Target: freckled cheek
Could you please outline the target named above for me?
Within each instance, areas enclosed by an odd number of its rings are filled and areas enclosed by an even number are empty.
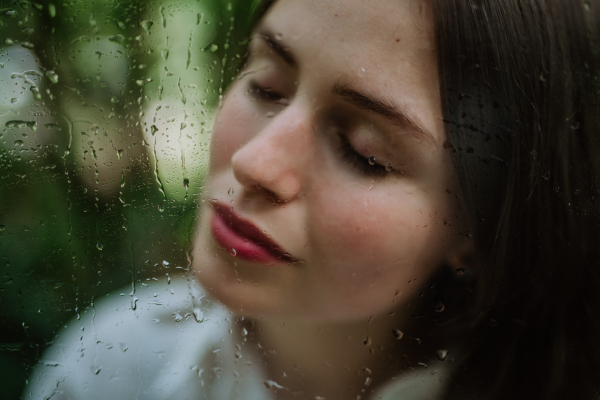
[[[346,202],[329,200],[328,211],[322,211],[320,215],[327,215],[327,218],[321,218],[319,225],[315,230],[321,234],[315,240],[325,244],[321,249],[320,258],[327,261],[330,266],[338,265],[344,272],[339,276],[347,280],[355,278],[371,281],[377,281],[386,277],[390,270],[396,271],[403,266],[412,266],[426,258],[423,253],[430,239],[429,230],[426,226],[430,219],[428,213],[420,211],[420,207],[427,208],[427,203],[422,200],[382,197],[378,195],[367,197],[368,206],[364,206],[364,195],[353,200],[346,196]]]
[[[246,104],[248,100],[238,95],[229,98],[217,116],[215,123],[211,145],[211,169],[218,169],[229,166],[233,154],[254,137],[258,129],[258,119],[256,113]]]
[[[376,273],[375,268],[370,268],[370,264],[379,264],[383,259],[387,259],[386,249],[381,246],[381,234],[375,224],[377,218],[386,218],[378,213],[370,213],[366,210],[355,209],[353,213],[351,209],[345,209],[344,205],[340,204],[332,210],[322,213],[328,217],[320,219],[318,226],[315,226],[315,231],[319,233],[315,239],[315,243],[319,243],[319,253],[317,257],[331,266],[337,266],[345,270],[343,276],[349,279],[359,276],[365,277]]]

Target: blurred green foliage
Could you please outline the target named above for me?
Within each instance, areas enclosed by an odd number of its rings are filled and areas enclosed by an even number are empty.
[[[19,398],[29,373],[59,328],[95,300],[115,290],[161,275],[183,273],[188,267],[188,259],[206,164],[211,116],[228,84],[235,76],[245,56],[245,47],[262,2],[256,0],[210,1],[185,0],[177,2],[107,0],[41,1],[0,1],[0,320],[0,385],[3,399]]]

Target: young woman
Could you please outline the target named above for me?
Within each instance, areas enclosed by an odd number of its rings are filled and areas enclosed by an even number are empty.
[[[147,287],[130,304],[116,297],[105,301],[81,324],[75,323],[44,359],[45,364],[31,377],[31,395],[77,397],[342,399],[521,398],[583,398],[594,395],[598,365],[597,273],[599,224],[596,204],[598,104],[597,5],[572,1],[454,1],[388,0],[365,1],[281,0],[273,3],[255,30],[244,69],[228,91],[217,116],[211,147],[211,162],[193,254],[193,274],[210,296],[192,292],[201,307],[188,306],[170,285]],[[71,341],[81,335],[80,329],[93,330],[75,347]],[[226,307],[207,306],[210,297]]]

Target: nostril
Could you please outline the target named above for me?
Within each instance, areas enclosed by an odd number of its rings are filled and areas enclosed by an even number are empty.
[[[264,187],[259,184],[253,186],[254,190],[262,192],[268,200],[275,204],[285,203],[287,201],[285,200],[280,198],[275,192]]]

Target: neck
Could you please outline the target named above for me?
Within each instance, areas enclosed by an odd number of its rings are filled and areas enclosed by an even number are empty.
[[[426,325],[431,332],[431,324],[416,324],[408,314],[397,312],[350,322],[324,323],[320,322],[255,320],[246,323],[250,340],[259,353],[267,372],[268,378],[286,389],[279,389],[273,384],[278,399],[307,398],[345,399],[361,397],[365,399],[376,389],[391,378],[417,366],[421,363],[430,363],[436,356],[436,351],[443,347],[441,341],[429,332],[425,334],[417,325]]]

